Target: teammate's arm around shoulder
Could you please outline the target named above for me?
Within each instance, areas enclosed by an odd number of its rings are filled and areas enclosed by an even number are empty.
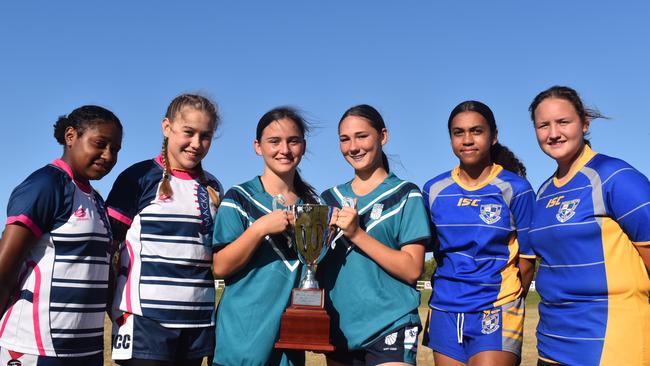
[[[286,211],[280,210],[275,210],[261,217],[250,225],[242,234],[228,245],[216,248],[213,254],[213,273],[216,278],[226,278],[232,275],[244,267],[249,261],[266,236],[274,234],[278,234],[286,230],[289,225],[289,215]]]

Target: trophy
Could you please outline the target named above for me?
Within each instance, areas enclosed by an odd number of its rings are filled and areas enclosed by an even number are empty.
[[[319,288],[315,276],[316,266],[326,252],[333,232],[329,226],[332,209],[328,205],[309,204],[287,206],[287,211],[293,212],[294,218],[289,244],[297,252],[299,260],[306,266],[306,271],[300,283],[300,288],[293,288],[292,293],[291,304],[285,311],[281,319],[279,340],[275,344],[275,348],[320,351],[333,351],[334,347],[330,342],[330,319],[324,308],[324,290]]]

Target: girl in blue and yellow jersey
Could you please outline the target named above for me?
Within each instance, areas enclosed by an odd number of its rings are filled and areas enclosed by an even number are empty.
[[[416,185],[402,180],[390,172],[387,160],[382,148],[389,138],[382,116],[372,106],[360,105],[347,110],[339,122],[340,149],[346,160],[354,169],[355,176],[352,180],[325,191],[322,196],[327,204],[335,207],[331,223],[341,229],[341,233],[319,268],[323,287],[328,295],[326,301],[333,325],[333,342],[338,349],[327,356],[328,365],[376,365],[386,363],[393,365],[415,364],[417,349],[416,339],[421,326],[417,309],[421,300],[415,284],[423,269],[425,245],[431,237],[423,198]],[[357,204],[344,204],[349,199]]]
[[[543,152],[556,161],[558,170],[539,188],[530,232],[530,238],[534,252],[541,260],[537,276],[536,287],[541,296],[539,308],[540,320],[537,330],[540,365],[560,364],[569,365],[650,365],[650,277],[650,183],[644,175],[623,161],[594,152],[585,138],[592,119],[602,117],[598,112],[586,109],[576,91],[568,87],[554,86],[536,96],[529,109],[533,120],[538,142]]]
[[[59,117],[54,127],[54,136],[59,144],[63,145],[63,156],[34,172],[12,191],[7,209],[7,222],[0,244],[0,365],[102,366],[103,362],[104,315],[109,297],[109,269],[111,246],[111,231],[103,200],[90,184],[90,180],[97,180],[109,173],[116,163],[122,140],[122,124],[112,112],[97,106],[82,106],[66,116]]]
[[[274,349],[274,344],[277,340],[282,315],[290,300],[292,289],[298,287],[303,267],[283,234],[289,227],[290,214],[283,210],[273,210],[274,197],[281,195],[285,198],[284,204],[318,203],[319,199],[314,189],[301,178],[297,168],[306,150],[305,135],[308,131],[308,124],[293,108],[279,107],[264,114],[258,123],[254,144],[256,153],[262,157],[264,162],[263,174],[228,190],[216,218],[213,242],[213,268],[216,278],[225,278],[225,289],[221,298],[216,317],[216,350],[213,365],[241,365],[252,366],[275,365],[305,365],[305,351]]]
[[[430,180],[422,188],[435,232],[434,253],[438,266],[432,280],[432,291],[427,345],[433,349],[435,362],[437,366],[476,365],[515,365],[521,356],[524,310],[522,277],[527,288],[532,275],[532,265],[523,260],[525,271],[519,271],[520,255],[530,254],[528,247],[528,232],[534,196],[531,186],[525,179],[525,167],[509,150],[497,141],[497,129],[494,115],[488,106],[478,101],[464,101],[453,109],[448,120],[448,128],[453,152],[460,159],[457,167]]]

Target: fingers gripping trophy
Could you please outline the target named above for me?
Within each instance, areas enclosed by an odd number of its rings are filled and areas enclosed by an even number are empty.
[[[335,233],[334,229],[328,226],[333,209],[326,205],[312,204],[286,206],[287,211],[293,214],[293,220],[290,231],[287,235],[288,242],[291,248],[296,251],[299,259],[306,267],[306,272],[300,283],[300,288],[293,288],[292,293],[291,305],[285,310],[281,320],[279,341],[275,344],[275,348],[308,350],[315,351],[331,351],[335,348],[330,342],[330,319],[324,308],[324,290],[319,288],[315,275],[316,267],[318,263],[324,256]],[[274,201],[274,209],[285,200],[280,196],[275,196]]]

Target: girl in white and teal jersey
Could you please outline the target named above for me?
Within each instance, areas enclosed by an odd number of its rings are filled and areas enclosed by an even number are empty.
[[[340,149],[347,162],[354,168],[355,175],[352,180],[325,191],[321,196],[328,205],[335,207],[331,223],[341,229],[341,234],[332,244],[333,248],[319,266],[321,284],[327,293],[326,302],[332,321],[334,352],[327,355],[328,365],[342,365],[415,364],[417,351],[417,335],[422,326],[417,312],[421,297],[414,286],[423,269],[425,246],[431,236],[424,200],[416,185],[402,180],[390,172],[382,146],[387,142],[388,134],[383,119],[377,110],[367,105],[358,105],[345,112],[339,123]],[[353,205],[345,204],[347,198],[352,198]]]
[[[274,344],[277,340],[281,317],[289,302],[292,289],[299,286],[302,271],[302,267],[294,251],[289,249],[284,232],[289,226],[289,214],[283,210],[273,210],[273,197],[283,195],[287,204],[318,203],[319,199],[313,188],[302,180],[297,169],[306,147],[304,136],[307,131],[307,125],[303,118],[293,109],[282,107],[267,112],[258,123],[254,151],[264,159],[264,173],[247,182],[233,187],[226,194],[215,219],[213,266],[215,277],[225,279],[225,289],[219,304],[216,319],[216,347],[213,365],[305,365],[305,352],[274,349]]]

